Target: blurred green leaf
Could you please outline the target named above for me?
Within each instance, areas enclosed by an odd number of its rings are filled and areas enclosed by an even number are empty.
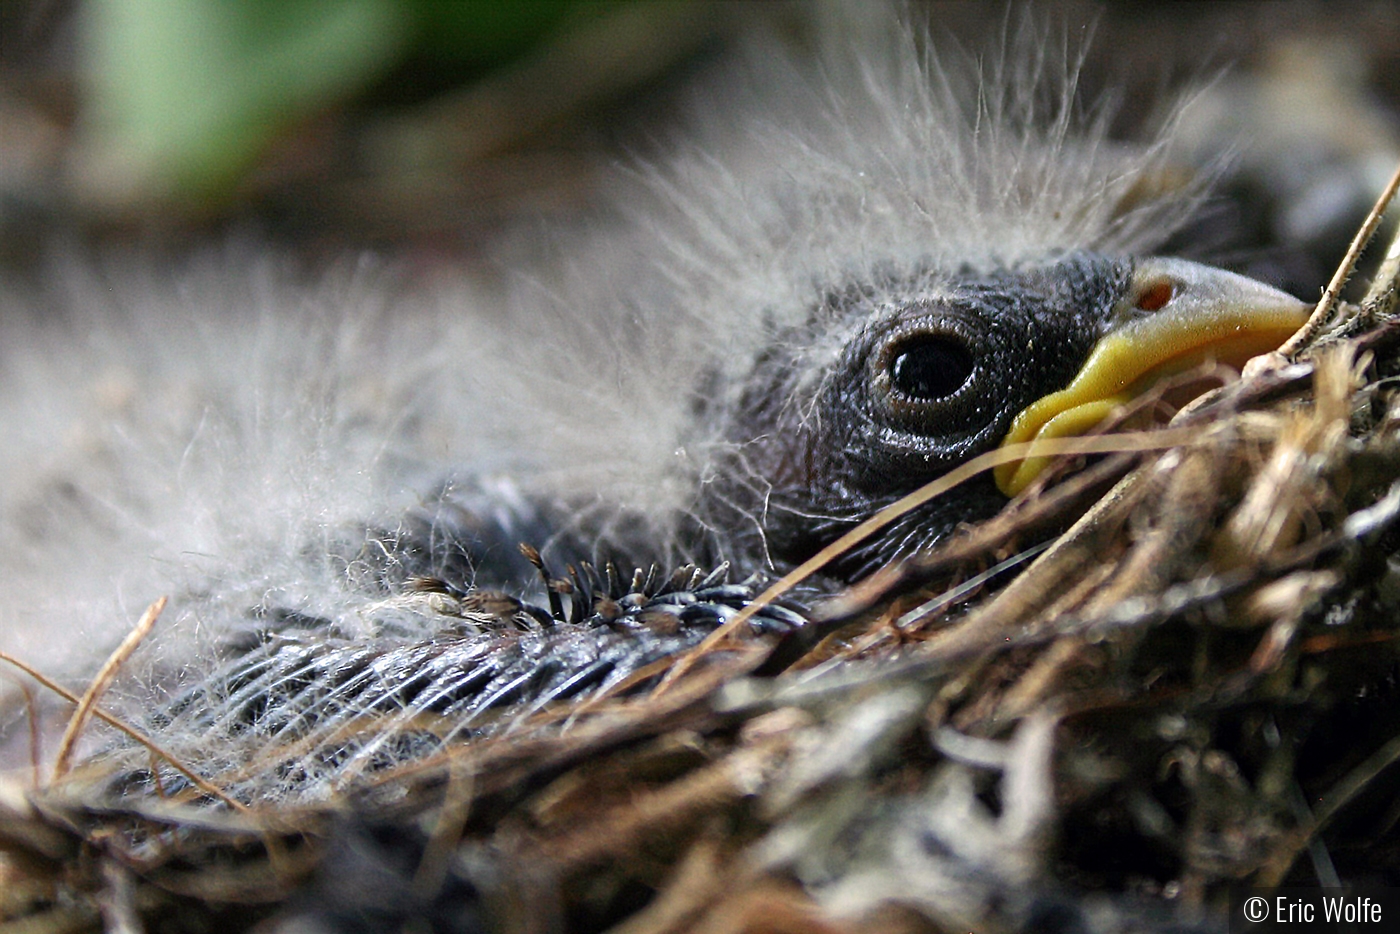
[[[398,67],[438,63],[457,82],[520,59],[549,36],[617,8],[623,0],[86,0],[81,21],[85,86],[81,144],[73,173],[80,192],[100,203],[120,209],[170,201],[190,207],[210,206],[227,196],[277,137],[307,117],[364,92]],[[405,74],[405,100],[420,91]]]
[[[412,11],[392,0],[89,0],[82,25],[89,92],[85,104],[86,153],[83,184],[105,198],[123,203],[144,193],[206,198],[225,193],[279,132],[302,116],[362,88],[392,65],[412,30]]]

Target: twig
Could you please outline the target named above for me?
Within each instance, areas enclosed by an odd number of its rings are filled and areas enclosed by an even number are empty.
[[[475,774],[470,765],[461,758],[455,757],[448,760],[448,780],[433,828],[413,877],[411,887],[416,897],[426,904],[430,904],[440,890],[449,870],[452,856],[463,835],[474,798]]]
[[[104,885],[97,898],[102,915],[107,934],[144,934],[145,930],[136,907],[136,885],[130,870],[114,860],[106,859],[101,862],[101,873]]]
[[[201,790],[238,811],[249,812],[249,808],[181,763],[173,754],[165,750],[147,736],[96,705],[91,711],[92,715],[118,730],[168,764]],[[27,674],[42,686],[73,704],[79,704],[80,698],[24,662],[0,650],[0,660],[10,664]]]
[[[98,699],[110,685],[121,666],[150,631],[167,603],[167,597],[162,596],[148,607],[135,626],[109,657],[93,678],[71,717],[63,735],[54,764],[51,781],[58,781],[67,773],[76,742]]]
[[[1400,737],[1393,737],[1369,757],[1336,782],[1318,801],[1317,806],[1311,809],[1312,821],[1294,831],[1284,845],[1260,871],[1257,882],[1262,887],[1271,888],[1281,884],[1297,857],[1345,805],[1370,786],[1387,769],[1400,759]]]
[[[29,736],[30,767],[32,783],[36,788],[41,782],[40,776],[42,756],[41,743],[42,738],[39,721],[39,713],[35,700],[34,693],[28,684],[21,682],[18,686],[24,698]]]
[[[1280,347],[1278,354],[1291,361],[1305,348],[1314,341],[1324,326],[1329,323],[1338,303],[1341,291],[1354,271],[1361,254],[1373,237],[1383,215],[1400,186],[1400,166],[1394,173],[1352,241],[1348,250],[1311,315],[1301,328]]]
[[[1394,301],[1397,287],[1397,282],[1400,278],[1400,225],[1394,234],[1371,285],[1361,301],[1362,307],[1379,318],[1387,316]]]

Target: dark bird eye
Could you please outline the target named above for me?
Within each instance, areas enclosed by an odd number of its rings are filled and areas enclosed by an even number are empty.
[[[971,355],[962,343],[946,337],[929,336],[909,343],[900,348],[890,365],[890,377],[894,388],[907,397],[917,400],[938,400],[952,395],[965,384],[972,373],[973,363]]]

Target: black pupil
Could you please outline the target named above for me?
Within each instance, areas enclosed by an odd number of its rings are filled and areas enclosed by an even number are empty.
[[[891,364],[890,374],[895,388],[908,397],[920,400],[936,400],[952,395],[964,384],[972,373],[973,365],[971,356],[962,344],[950,339],[929,337],[904,346]]]

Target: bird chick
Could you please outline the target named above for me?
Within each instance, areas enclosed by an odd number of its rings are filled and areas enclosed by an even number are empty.
[[[386,305],[358,275],[310,289],[271,272],[190,271],[175,288],[113,272],[117,309],[79,288],[63,314],[6,315],[1,406],[28,426],[2,458],[4,648],[38,663],[88,670],[148,600],[170,593],[170,617],[147,649],[130,698],[148,712],[151,682],[177,695],[150,723],[166,744],[211,773],[233,767],[251,743],[320,734],[372,712],[404,725],[423,712],[458,718],[452,737],[476,732],[486,712],[525,711],[619,683],[641,667],[695,643],[752,597],[756,579],[793,566],[897,498],[1003,442],[1084,430],[1155,377],[1212,358],[1235,364],[1277,345],[1305,316],[1301,302],[1234,274],[1149,255],[1196,207],[1194,190],[1142,197],[1164,157],[1164,139],[1131,148],[1108,142],[1105,115],[1075,101],[1072,66],[1047,53],[1035,27],[987,63],[932,58],[907,27],[832,46],[816,70],[754,62],[750,90],[698,108],[696,142],[623,183],[615,223],[571,243],[563,269],[526,275],[503,295],[400,296]],[[1036,469],[1030,462],[971,481],[903,517],[829,568],[831,583],[849,581],[996,512]],[[421,750],[390,729],[352,749],[302,743],[300,767],[236,787],[245,796],[322,793],[337,776]],[[520,601],[537,565],[574,569],[573,581]],[[776,606],[754,625],[779,630],[801,626],[801,616]]]

